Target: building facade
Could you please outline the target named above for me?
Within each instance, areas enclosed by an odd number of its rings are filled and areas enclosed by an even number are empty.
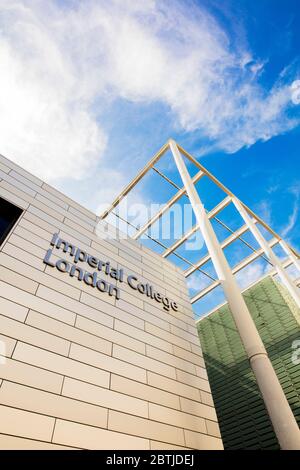
[[[225,304],[198,322],[198,329],[220,426],[223,441],[225,449],[279,449],[279,445],[271,424],[254,376],[228,306]],[[300,425],[300,316],[299,309],[293,301],[285,288],[271,277],[266,277],[245,291],[243,295],[256,326],[267,350],[268,354],[290,406],[299,425]]]
[[[108,239],[100,235],[115,230],[98,220],[95,215],[1,155],[0,163],[0,448],[5,449],[219,449],[223,448],[213,401],[184,276],[177,267],[132,239]]]

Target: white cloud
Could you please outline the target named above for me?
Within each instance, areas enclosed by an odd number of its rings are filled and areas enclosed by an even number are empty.
[[[299,201],[295,202],[293,207],[292,212],[289,217],[288,222],[284,229],[282,231],[282,237],[285,238],[291,231],[294,227],[296,223],[298,217],[299,211],[298,202]]]
[[[300,104],[300,80],[296,80],[292,83],[291,88],[292,102],[296,105]]]
[[[267,273],[270,269],[270,265],[265,265],[262,261],[258,260],[256,262],[252,263],[242,270],[237,273],[235,277],[241,289],[245,289],[246,288],[252,284],[257,281]]]
[[[50,14],[49,25],[43,22],[42,17],[34,8],[35,3],[27,2],[1,1],[0,63],[1,67],[0,82],[0,149],[3,154],[15,160],[34,173],[46,179],[51,179],[55,177],[68,176],[79,179],[85,176],[95,164],[95,158],[101,154],[105,146],[106,138],[89,111],[87,101],[78,99],[76,90],[79,81],[70,63],[50,26],[54,19]]]
[[[289,216],[288,221],[285,227],[281,230],[281,234],[283,238],[286,238],[294,228],[297,222],[297,221],[299,214],[299,206],[300,188],[298,187],[294,187],[289,190],[290,193],[294,195],[294,201],[291,214]]]
[[[256,75],[260,73],[263,69],[265,65],[265,63],[263,62],[253,62],[249,67],[252,73]]]
[[[262,219],[264,221],[269,225],[272,225],[272,215],[271,202],[268,200],[264,200],[255,205],[255,211]],[[268,190],[267,192],[272,192]]]
[[[101,126],[105,119],[105,107],[119,97],[138,103],[163,102],[172,111],[175,124],[187,131],[198,131],[199,135],[210,138],[213,145],[231,152],[260,140],[266,140],[295,126],[297,122],[287,117],[285,112],[292,102],[298,104],[298,87],[291,90],[289,84],[277,84],[268,92],[262,89],[255,76],[263,71],[264,61],[253,59],[251,51],[234,49],[227,34],[207,11],[189,2],[153,0],[87,0],[83,2],[58,2],[43,0],[0,0],[0,151],[42,177],[50,179],[69,176],[79,179],[92,172],[100,160],[106,147],[107,137]]]
[[[201,274],[197,271],[187,278],[187,285],[188,289],[193,290],[191,291],[199,292],[206,288],[212,281],[209,278],[202,274]]]

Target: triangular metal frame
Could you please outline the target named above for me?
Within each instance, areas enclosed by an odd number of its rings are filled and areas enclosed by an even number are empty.
[[[264,255],[274,267],[296,303],[300,308],[300,299],[299,290],[287,273],[285,267],[272,250],[272,246],[280,242],[290,261],[299,269],[299,257],[296,251],[285,242],[270,227],[195,159],[174,141],[170,139],[121,193],[99,219],[105,219],[131,190],[166,152],[170,148],[176,166],[183,182],[183,186],[167,203],[162,209],[136,232],[133,238],[138,239],[177,201],[184,195],[188,196],[196,218],[196,225],[181,239],[165,250],[164,257],[169,255],[195,231],[199,229],[204,239],[208,252],[209,259],[211,259],[218,277],[205,292],[206,293],[219,285],[223,287],[230,309],[263,398],[280,445],[282,449],[300,449],[300,431],[294,416],[270,361],[265,348],[234,276],[235,272],[252,262],[259,256]],[[229,244],[240,236],[246,229],[250,231],[260,246],[251,256],[241,261],[240,265],[232,269],[229,264],[223,252],[224,246]],[[244,221],[245,225],[235,232],[224,242],[220,244],[210,220],[215,217],[225,207],[232,203],[235,207]],[[224,200],[208,213],[202,203],[195,185],[206,174],[225,194]],[[192,179],[187,169],[183,158],[184,156],[200,170]],[[270,243],[264,238],[257,225],[260,224],[274,236]],[[191,299],[192,304],[203,297],[203,290]],[[199,269],[204,261],[203,257],[192,269]],[[166,177],[156,170],[162,176],[173,186],[177,186]],[[186,278],[191,272],[191,268],[185,272]]]
[[[300,273],[300,257],[296,250],[285,241],[270,226],[245,204],[241,201],[224,185],[191,155],[176,142],[170,139],[153,157],[137,175],[124,189],[115,199],[110,206],[99,218],[103,220],[110,214],[151,169],[155,171],[168,182],[178,189],[177,193],[164,204],[163,208],[148,220],[141,228],[137,229],[132,238],[137,240],[173,206],[187,192],[185,187],[180,188],[161,172],[156,169],[155,165],[171,147],[173,141],[179,152],[197,167],[199,171],[192,179],[193,184],[199,182],[203,176],[206,176],[224,192],[225,198],[207,213],[208,218],[218,220],[217,216],[223,209],[232,204],[239,207],[239,211],[243,218],[247,217],[247,222],[237,230],[233,231],[223,223],[224,226],[229,230],[230,234],[221,244],[222,249],[227,247],[236,240],[240,239],[244,243],[246,242],[241,238],[244,233],[250,230],[256,239],[259,236],[260,249],[255,249],[248,244],[249,248],[253,251],[253,254],[243,259],[236,265],[232,269],[233,274],[235,274],[259,258],[262,257],[275,267],[275,273],[281,274],[281,278],[300,308],[300,301],[299,294],[294,283],[284,269],[293,264]],[[166,258],[172,254],[176,254],[176,250],[195,233],[199,229],[199,225],[195,224],[192,228],[187,231],[180,239],[175,241],[170,247],[166,247],[161,257]],[[198,270],[214,279],[200,268],[211,259],[209,253],[194,264],[190,262],[181,256],[176,255],[191,266],[183,272],[186,278]],[[196,293],[191,300],[192,305],[221,284],[219,280],[215,280],[209,286]],[[279,243],[288,257],[282,262],[269,250]],[[258,236],[257,229],[253,226],[260,223],[273,237],[268,243],[263,237],[261,232]]]

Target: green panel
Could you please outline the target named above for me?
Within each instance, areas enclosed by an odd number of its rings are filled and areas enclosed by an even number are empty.
[[[229,308],[226,304],[198,322],[198,330],[211,387],[225,449],[278,449],[279,445],[268,416]],[[292,364],[292,344],[294,340],[300,340],[300,311],[282,285],[274,281],[270,276],[256,284],[243,293],[245,300],[267,350],[274,368],[296,418],[300,425],[300,365]]]

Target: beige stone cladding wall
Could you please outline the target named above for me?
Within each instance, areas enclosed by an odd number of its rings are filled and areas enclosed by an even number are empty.
[[[95,227],[98,221],[95,215],[4,157],[0,156],[0,196],[22,208],[24,212],[0,249],[0,339],[6,358],[0,357],[0,449],[61,449],[65,448],[114,449],[223,449],[216,415],[184,278],[179,268],[132,240],[102,240],[96,236]],[[89,253],[149,282],[160,292],[179,304],[178,312],[163,310],[162,305],[132,289],[125,283],[119,283],[121,295],[120,301],[42,262],[54,232]],[[57,250],[59,257],[69,255]]]

